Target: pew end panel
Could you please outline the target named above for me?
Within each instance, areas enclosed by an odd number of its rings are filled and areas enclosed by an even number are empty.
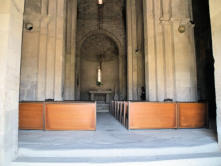
[[[205,103],[180,103],[178,104],[179,114],[179,128],[200,128],[207,127],[208,125],[208,105]]]
[[[19,129],[24,130],[43,130],[44,128],[44,103],[37,102],[23,102],[19,104]]]

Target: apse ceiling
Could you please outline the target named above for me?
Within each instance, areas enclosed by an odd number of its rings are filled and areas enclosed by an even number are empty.
[[[102,56],[103,61],[111,61],[115,59],[118,55],[118,49],[116,43],[109,37],[103,34],[98,34],[100,33],[89,36],[86,40],[85,40],[81,47],[81,53],[80,57],[86,60],[91,61],[99,61]]]

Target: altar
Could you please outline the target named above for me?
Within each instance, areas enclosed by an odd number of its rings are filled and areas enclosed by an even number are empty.
[[[105,97],[105,101],[106,103],[110,103],[110,96],[112,93],[112,91],[110,90],[96,90],[94,91],[89,91],[90,96],[90,100],[93,101],[95,101],[95,96],[98,95],[104,95]]]

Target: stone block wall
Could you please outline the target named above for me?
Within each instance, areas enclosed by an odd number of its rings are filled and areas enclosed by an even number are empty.
[[[23,32],[22,55],[21,70],[20,99],[22,101],[41,101],[46,99],[63,100],[64,65],[65,45],[65,34],[66,26],[65,22],[66,18],[66,0],[26,0],[25,3],[24,21]],[[25,27],[29,24],[33,25],[33,29],[29,30]]]
[[[218,137],[220,148],[221,146],[221,63],[221,49],[220,45],[221,41],[221,19],[220,21],[221,13],[221,1],[219,0],[210,0],[210,13],[211,21],[212,35],[213,47],[213,51],[215,62],[215,86],[216,92],[217,110],[217,127]]]
[[[196,60],[195,54],[194,31],[194,27],[191,22],[192,18],[192,5],[191,0],[152,0],[144,0],[144,26],[145,32],[144,36],[145,42],[145,69],[146,91],[147,99],[151,101],[162,101],[167,98],[173,99],[173,101],[197,101]],[[179,27],[185,30],[183,31],[179,31]]]
[[[96,33],[103,33],[112,38],[117,44],[120,53],[119,60],[119,82],[118,93],[121,99],[137,100],[140,100],[141,90],[142,85],[146,87],[146,99],[150,101],[162,101],[168,98],[178,101],[197,101],[197,89],[196,62],[194,42],[194,27],[191,22],[192,20],[192,7],[191,0],[163,0],[139,0],[135,1],[131,0],[105,0],[103,10],[103,20],[101,26],[101,30],[98,29],[98,8],[96,0],[27,0],[25,6],[24,25],[31,22],[34,26],[33,30],[27,31],[24,26],[23,40],[20,97],[20,100],[43,100],[48,99],[63,100],[72,100],[79,99],[80,93],[79,81],[80,75],[80,52],[81,46],[85,39],[89,36]],[[184,32],[179,32],[178,28],[184,28]]]
[[[0,43],[0,166],[8,166],[10,161],[12,161],[16,157],[18,145],[18,112],[19,90],[20,65],[21,53],[22,27],[23,16],[24,0],[0,0],[0,21],[1,19],[0,34],[1,38]]]

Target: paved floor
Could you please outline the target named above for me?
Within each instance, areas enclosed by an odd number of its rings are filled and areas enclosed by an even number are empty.
[[[108,113],[98,113],[97,118],[97,131],[19,131],[19,155],[17,162],[27,161],[34,162],[77,162],[81,163],[85,162],[98,163],[121,163],[126,161],[129,162],[141,162],[178,159],[178,160],[195,158],[199,159],[214,158],[214,161],[220,162],[221,166],[221,153],[218,148],[215,133],[208,129],[185,129],[141,130],[127,130],[116,120]]]

